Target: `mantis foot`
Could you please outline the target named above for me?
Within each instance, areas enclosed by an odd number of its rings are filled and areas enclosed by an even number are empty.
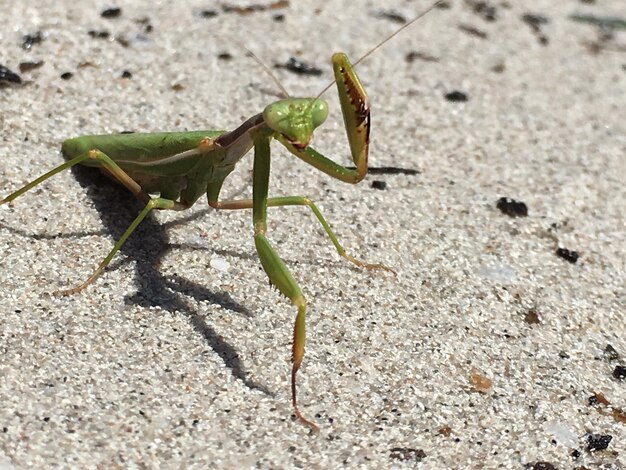
[[[358,266],[364,268],[368,270],[384,270],[390,272],[395,276],[398,276],[395,270],[380,263],[365,263],[344,252],[345,253],[341,253],[341,256]]]

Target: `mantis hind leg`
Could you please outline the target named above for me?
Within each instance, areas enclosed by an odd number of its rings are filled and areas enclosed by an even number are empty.
[[[135,181],[109,157],[98,149],[92,149],[67,161],[36,179],[19,189],[0,201],[0,204],[8,203],[34,187],[60,172],[79,164],[89,159],[96,160],[102,169],[108,174],[128,189],[142,201],[146,203],[145,207],[124,233],[107,256],[100,264],[94,273],[83,283],[71,289],[58,291],[54,294],[61,295],[71,295],[79,292],[92,283],[95,279],[106,267],[127,239],[140,223],[152,209],[161,209],[180,210],[188,208],[187,204],[176,202],[172,200],[163,198],[153,198],[141,188],[139,184]]]
[[[127,229],[116,243],[113,248],[89,278],[84,282],[79,285],[67,290],[60,290],[53,293],[56,295],[66,296],[75,294],[83,290],[96,279],[99,274],[103,271],[128,238],[132,233],[148,214],[152,209],[167,209],[172,210],[177,208],[177,202],[168,199],[160,198],[151,198],[144,208]]]
[[[0,201],[0,205],[11,202],[18,197],[56,174],[68,169],[89,159],[96,160],[107,173],[117,180],[141,200],[147,203],[151,199],[149,195],[142,190],[138,183],[133,180],[109,157],[105,154],[97,149],[92,149],[67,161],[27,184]]]
[[[141,188],[141,186],[135,181],[109,157],[101,151],[95,149],[87,152],[88,157],[98,160],[102,168],[112,177],[123,185],[142,201],[146,203],[145,207],[126,230],[103,261],[89,278],[81,284],[70,289],[56,291],[55,294],[65,296],[75,294],[83,290],[96,279],[99,274],[103,271],[128,238],[148,214],[152,209],[181,210],[188,208],[188,204],[180,203],[170,199],[162,198],[153,198]]]

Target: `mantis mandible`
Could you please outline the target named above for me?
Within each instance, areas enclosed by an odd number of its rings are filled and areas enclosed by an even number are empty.
[[[261,264],[271,283],[297,308],[292,345],[291,396],[295,416],[303,424],[316,431],[318,427],[300,413],[297,402],[296,376],[304,357],[306,300],[298,284],[266,236],[268,207],[289,206],[308,206],[321,224],[340,256],[361,267],[393,271],[381,264],[364,263],[347,253],[314,203],[304,196],[268,197],[268,183],[270,172],[270,143],[272,139],[281,143],[291,154],[336,179],[354,184],[365,178],[368,167],[368,149],[370,129],[370,109],[365,91],[345,53],[334,53],[332,60],[335,80],[315,98],[285,98],[271,104],[230,132],[213,130],[82,136],[66,140],[61,144],[65,162],[19,189],[0,201],[0,205],[7,203],[60,172],[79,164],[98,168],[131,192],[146,205],[97,268],[84,282],[70,289],[56,292],[61,295],[71,295],[81,292],[98,277],[143,219],[154,209],[178,211],[188,209],[205,193],[210,207],[220,210],[252,209],[255,245]],[[336,83],[351,155],[355,168],[345,167],[324,156],[309,146],[314,130],[324,122],[328,115],[328,104],[319,98],[332,84]],[[237,163],[254,147],[253,199],[219,200],[222,185]],[[357,61],[354,66],[397,34],[437,6],[436,2],[389,36]]]

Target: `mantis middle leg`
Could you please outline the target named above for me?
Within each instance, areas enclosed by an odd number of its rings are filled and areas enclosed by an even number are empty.
[[[365,263],[347,253],[345,249],[341,244],[324,217],[312,200],[305,196],[269,197],[266,202],[268,207],[299,206],[306,206],[310,208],[332,242],[339,255],[358,266],[369,270],[380,269],[386,270],[395,274],[392,269],[380,263]],[[208,195],[209,199],[208,203],[212,207],[219,210],[230,210],[249,209],[253,207],[253,199],[230,200],[218,201],[218,195],[221,188],[221,183],[209,186]]]

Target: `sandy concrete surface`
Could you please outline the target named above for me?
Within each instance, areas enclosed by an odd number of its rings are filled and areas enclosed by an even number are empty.
[[[268,234],[308,298],[308,343],[298,385],[302,411],[322,428],[317,436],[292,420],[289,390],[290,341],[295,309],[269,286],[254,250],[251,213],[211,211],[203,199],[189,211],[150,215],[99,279],[81,294],[61,299],[50,294],[85,280],[142,207],[128,193],[89,169],[63,172],[0,210],[0,468],[555,468],[626,469],[626,381],[619,378],[626,363],[625,274],[626,31],[572,21],[571,13],[626,17],[623,0],[500,2],[451,1],[409,28],[357,68],[372,103],[371,166],[417,170],[411,174],[372,174],[356,187],[335,181],[273,144],[271,195],[306,195],[315,201],[351,254],[393,267],[398,276],[357,269],[339,257],[312,214],[304,208],[270,209]],[[341,49],[355,59],[400,25],[398,15],[411,19],[427,2],[325,0],[244,12],[208,0],[100,2],[96,1],[0,1],[0,63],[21,76],[22,83],[0,87],[0,196],[4,196],[63,161],[59,151],[63,139],[84,134],[163,130],[232,129],[276,98],[276,85],[236,42],[242,42],[271,67],[293,56],[324,71],[321,76],[274,72],[293,96],[315,96],[331,79],[330,54]],[[314,147],[340,162],[350,161],[335,90],[328,91],[332,117],[315,135]],[[252,156],[245,158],[223,188],[225,198],[250,195]],[[526,204],[527,217],[509,217],[495,206],[505,196]],[[558,247],[579,253],[575,264],[555,254]],[[23,36],[40,31],[42,41],[23,47]],[[103,18],[100,12],[114,5],[122,9],[117,18]],[[20,72],[19,63],[43,61],[40,67]],[[273,6],[267,0],[227,4]]]

